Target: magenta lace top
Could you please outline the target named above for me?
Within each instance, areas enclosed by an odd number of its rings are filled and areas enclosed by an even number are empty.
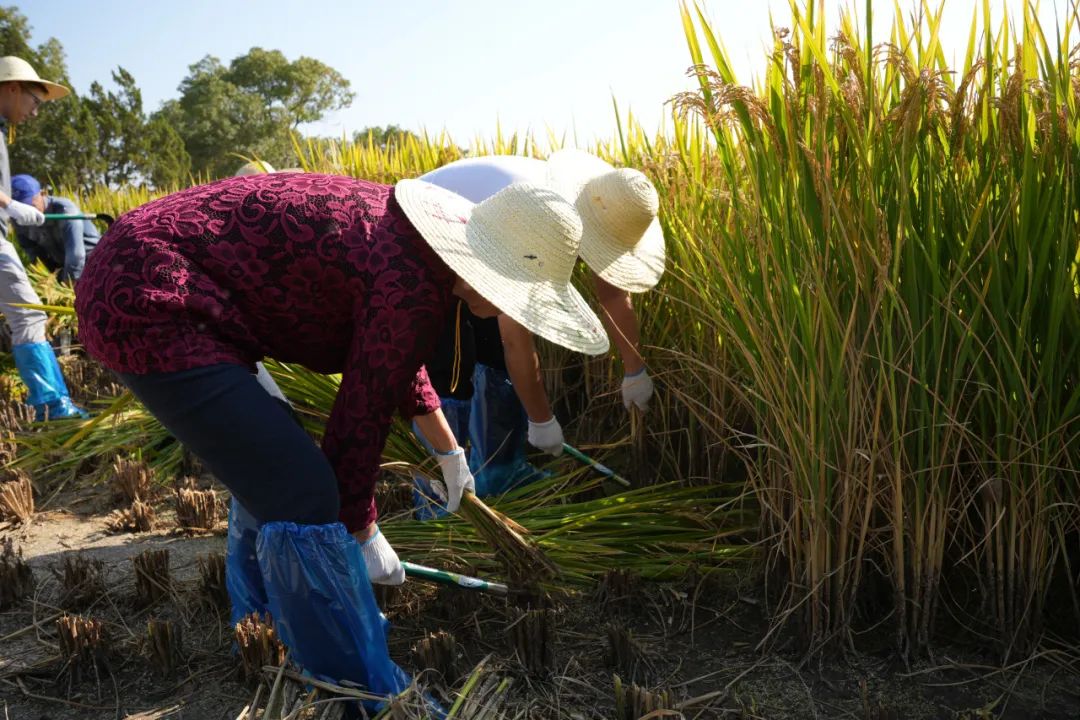
[[[266,356],[324,373],[342,373],[341,387],[327,425],[323,448],[336,470],[341,496],[341,518],[351,532],[367,527],[376,517],[373,494],[381,455],[395,409],[408,418],[440,407],[423,367],[450,311],[453,275],[419,235],[394,200],[392,187],[349,178],[299,173],[283,173],[232,178],[185,190],[139,207],[117,220],[89,258],[75,294],[80,338],[88,352],[112,370],[134,374],[169,372],[224,362],[251,365]]]

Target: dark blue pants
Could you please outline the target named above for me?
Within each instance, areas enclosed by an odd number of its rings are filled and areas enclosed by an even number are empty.
[[[224,363],[177,372],[140,375],[121,373],[120,377],[144,406],[220,480],[258,522],[285,521],[300,524],[325,524],[337,522],[339,506],[337,479],[327,457],[295,420],[272,380],[266,386],[244,366]]]

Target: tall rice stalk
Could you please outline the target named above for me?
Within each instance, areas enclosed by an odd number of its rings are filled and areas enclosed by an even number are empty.
[[[888,568],[899,649],[923,652],[931,641],[945,567],[962,567],[979,574],[1003,649],[1036,641],[1049,579],[1060,560],[1061,537],[1076,534],[1076,366],[1078,315],[1076,292],[1076,74],[1065,45],[1050,46],[1027,8],[1019,35],[1006,23],[993,33],[987,2],[974,24],[964,69],[953,78],[938,39],[942,6],[925,4],[917,26],[906,26],[899,11],[889,42],[878,44],[846,14],[836,37],[826,37],[823,3],[791,1],[792,31],[777,29],[774,50],[759,88],[738,86],[722,47],[700,11],[681,10],[701,90],[678,98],[679,107],[702,118],[712,131],[719,192],[696,213],[680,211],[675,246],[697,247],[713,268],[713,287],[690,286],[685,307],[709,306],[720,344],[733,363],[729,386],[741,396],[754,428],[747,459],[772,550],[769,566],[781,583],[774,608],[780,626],[793,619],[810,648],[849,642],[870,566],[878,559]],[[864,3],[868,28],[874,4]]]

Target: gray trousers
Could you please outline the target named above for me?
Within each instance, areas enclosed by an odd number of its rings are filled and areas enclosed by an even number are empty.
[[[13,345],[46,342],[46,315],[43,311],[26,308],[14,307],[16,303],[41,305],[40,298],[30,283],[26,272],[13,244],[5,239],[0,239],[0,308],[9,326]]]

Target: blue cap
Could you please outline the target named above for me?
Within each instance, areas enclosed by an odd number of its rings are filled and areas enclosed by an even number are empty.
[[[41,191],[41,185],[33,176],[26,174],[20,174],[12,177],[11,182],[11,196],[13,200],[24,203],[28,202]]]

